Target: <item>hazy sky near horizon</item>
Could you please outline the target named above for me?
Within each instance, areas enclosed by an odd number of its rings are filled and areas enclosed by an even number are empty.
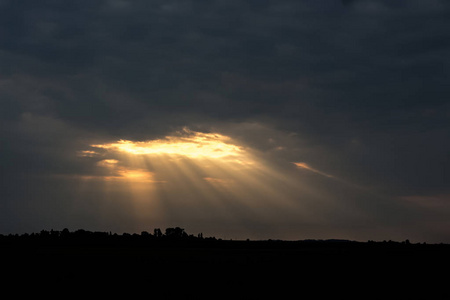
[[[151,231],[155,227],[181,226],[188,232],[227,238],[274,238],[287,239],[332,238],[450,242],[450,100],[450,1],[442,0],[322,0],[256,0],[246,1],[224,0],[61,0],[0,0],[0,233],[16,233],[65,228],[125,232]]]

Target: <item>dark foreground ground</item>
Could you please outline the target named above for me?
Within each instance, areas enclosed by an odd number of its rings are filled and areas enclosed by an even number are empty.
[[[114,296],[131,298],[168,299],[302,299],[324,298],[351,299],[450,299],[450,245],[440,244],[411,244],[407,242],[359,242],[330,240],[322,241],[229,241],[199,238],[188,236],[156,238],[152,235],[134,235],[120,236],[107,234],[73,235],[0,236],[0,255],[2,271],[2,291],[14,291],[16,296],[25,295],[44,295],[65,298],[76,295],[89,298]]]

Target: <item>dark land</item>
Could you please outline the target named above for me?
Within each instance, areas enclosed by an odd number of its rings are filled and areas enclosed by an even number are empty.
[[[59,231],[52,230],[20,235],[0,235],[0,253],[2,272],[8,279],[3,281],[5,287],[12,283],[24,286],[36,285],[45,291],[50,285],[71,287],[74,292],[88,287],[117,294],[124,286],[133,285],[134,289],[127,288],[127,295],[142,288],[158,298],[171,298],[190,299],[209,298],[246,299],[259,296],[282,299],[293,293],[297,296],[311,293],[316,296],[374,299],[395,297],[418,299],[443,299],[449,297],[450,245],[388,241],[310,240],[289,241],[277,240],[224,240],[213,237],[187,234],[183,229],[178,227],[137,234],[117,234],[79,230],[72,232],[66,229]]]

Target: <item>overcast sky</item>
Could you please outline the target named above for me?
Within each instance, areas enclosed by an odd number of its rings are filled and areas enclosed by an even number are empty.
[[[246,1],[224,0],[86,0],[70,1],[0,0],[0,233],[18,233],[63,228],[126,232],[152,231],[156,227],[180,226],[188,232],[227,238],[280,238],[284,239],[333,238],[450,242],[450,100],[450,0],[322,0],[258,0]],[[218,133],[245,151],[244,157],[259,167],[240,172],[225,159],[216,159],[216,168],[196,159],[183,158],[183,167],[147,157],[151,165],[123,159],[111,149],[95,150],[91,145],[104,145],[122,140],[139,141],[165,140],[195,133]],[[125,186],[119,179],[126,169],[154,175],[148,187]]]

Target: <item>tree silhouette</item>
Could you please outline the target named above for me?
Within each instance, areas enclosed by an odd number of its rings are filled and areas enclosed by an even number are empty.
[[[174,227],[176,228],[167,228],[165,232],[165,234],[168,238],[179,239],[185,237],[187,237],[187,233],[183,229],[179,227]]]
[[[162,233],[160,229],[161,228],[155,228],[154,231],[154,235],[157,239],[158,238],[162,237]]]

